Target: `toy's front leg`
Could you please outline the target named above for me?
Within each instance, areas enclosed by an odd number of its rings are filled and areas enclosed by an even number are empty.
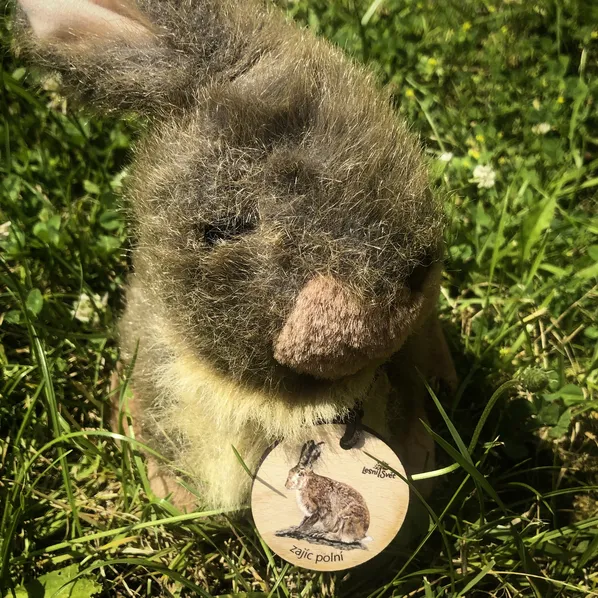
[[[389,427],[394,438],[398,453],[407,473],[411,475],[435,469],[435,449],[433,440],[422,422],[428,423],[428,411],[434,407],[423,380],[427,380],[431,386],[444,385],[451,393],[456,390],[458,380],[448,346],[436,314],[432,314],[416,334],[409,338],[403,347],[386,368],[392,388],[391,395],[387,407],[387,415]],[[433,481],[418,482],[418,489],[425,497],[431,493]]]
[[[448,344],[437,314],[433,313],[427,320],[422,328],[408,342],[413,364],[430,383],[434,382],[441,387],[445,388],[450,393],[454,393],[458,385],[458,378]]]
[[[432,313],[425,322],[422,327],[409,337],[401,349],[393,358],[388,373],[394,387],[404,387],[415,395],[423,387],[422,376],[433,388],[438,386],[443,387],[450,393],[454,393],[458,385],[458,379],[447,341],[436,313]]]
[[[111,387],[113,391],[111,402],[110,425],[113,432],[134,438],[140,442],[145,442],[141,423],[142,419],[142,408],[136,393],[129,388],[126,403],[121,411],[119,403],[119,388],[121,383],[118,372],[114,372],[112,376]],[[168,498],[173,505],[182,511],[191,512],[197,507],[197,498],[183,487],[177,480],[176,476],[162,468],[157,459],[150,454],[146,454],[147,476],[151,490],[157,498],[162,499]]]

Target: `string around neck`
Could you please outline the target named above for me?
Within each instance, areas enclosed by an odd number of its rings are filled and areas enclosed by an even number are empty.
[[[340,423],[345,424],[345,431],[339,443],[342,449],[349,450],[355,446],[359,441],[361,437],[362,421],[364,415],[363,404],[360,402],[344,417]]]

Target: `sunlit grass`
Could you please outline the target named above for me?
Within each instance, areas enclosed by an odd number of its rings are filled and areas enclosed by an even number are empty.
[[[41,77],[8,54],[9,31],[2,29],[5,50],[0,75],[0,437],[0,595],[60,596],[371,596],[598,596],[598,285],[598,120],[597,113],[598,8],[588,1],[437,2],[430,0],[358,2],[299,1],[283,3],[292,16],[370,65],[390,87],[397,109],[421,136],[433,179],[445,198],[450,221],[440,311],[461,377],[456,396],[431,398],[430,430],[438,451],[437,490],[427,506],[428,527],[407,545],[398,541],[362,568],[336,575],[307,572],[283,562],[262,542],[245,513],[180,513],[150,493],[139,442],[107,430],[111,374],[119,357],[113,329],[120,312],[130,246],[120,196],[131,145],[143,123],[92,118],[66,103],[55,80]],[[126,407],[124,386],[119,401]]]

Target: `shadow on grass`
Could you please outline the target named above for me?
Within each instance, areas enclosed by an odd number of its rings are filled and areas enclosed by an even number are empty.
[[[528,537],[527,530],[534,527],[533,520],[552,520],[552,529],[570,524],[575,493],[565,493],[543,500],[544,496],[555,490],[560,465],[553,445],[542,440],[538,434],[538,425],[531,396],[522,396],[523,392],[511,388],[498,401],[485,424],[478,442],[471,456],[475,465],[500,497],[507,510],[502,510],[490,496],[476,488],[472,479],[463,469],[438,477],[428,504],[440,519],[441,534],[438,528],[432,530],[433,523],[422,503],[410,507],[409,518],[391,545],[379,555],[358,568],[337,574],[338,595],[354,598],[369,596],[389,596],[398,591],[402,596],[414,592],[424,594],[423,578],[458,581],[460,587],[480,571],[479,555],[472,567],[468,562],[468,546],[475,546],[473,554],[482,546],[496,544],[504,554],[489,555],[487,559],[522,559],[523,544],[520,535]],[[489,400],[500,385],[506,381],[497,368],[497,355],[487,355],[482,361],[465,352],[465,348],[452,346],[452,351],[461,380],[468,379],[454,411],[454,396],[438,396],[464,443],[468,444]],[[428,411],[431,428],[454,446],[453,439],[439,412],[430,400]],[[437,469],[451,465],[455,462],[438,445],[436,449]],[[545,580],[537,580],[536,587],[545,596],[551,595],[552,587]],[[533,575],[544,576],[533,560],[521,568]],[[459,333],[449,335],[452,339],[459,338]],[[449,555],[443,535],[448,539]]]

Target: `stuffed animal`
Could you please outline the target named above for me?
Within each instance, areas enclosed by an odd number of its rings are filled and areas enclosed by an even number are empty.
[[[132,212],[135,251],[119,335],[124,363],[135,359],[130,407],[137,436],[168,458],[167,464],[150,457],[149,468],[153,491],[186,509],[198,504],[232,508],[246,503],[251,482],[240,461],[253,470],[269,445],[282,438],[307,439],[314,424],[347,420],[358,406],[363,410],[363,422],[395,448],[409,474],[434,467],[433,443],[420,422],[426,419],[427,392],[419,375],[455,384],[455,373],[435,312],[441,277],[444,217],[429,185],[418,142],[393,113],[387,93],[381,90],[370,73],[325,41],[293,25],[267,3],[254,0],[28,0],[19,0],[16,43],[32,60],[59,73],[67,93],[97,111],[132,111],[148,117],[148,132],[136,147],[126,195]],[[176,483],[180,471],[194,495]]]

